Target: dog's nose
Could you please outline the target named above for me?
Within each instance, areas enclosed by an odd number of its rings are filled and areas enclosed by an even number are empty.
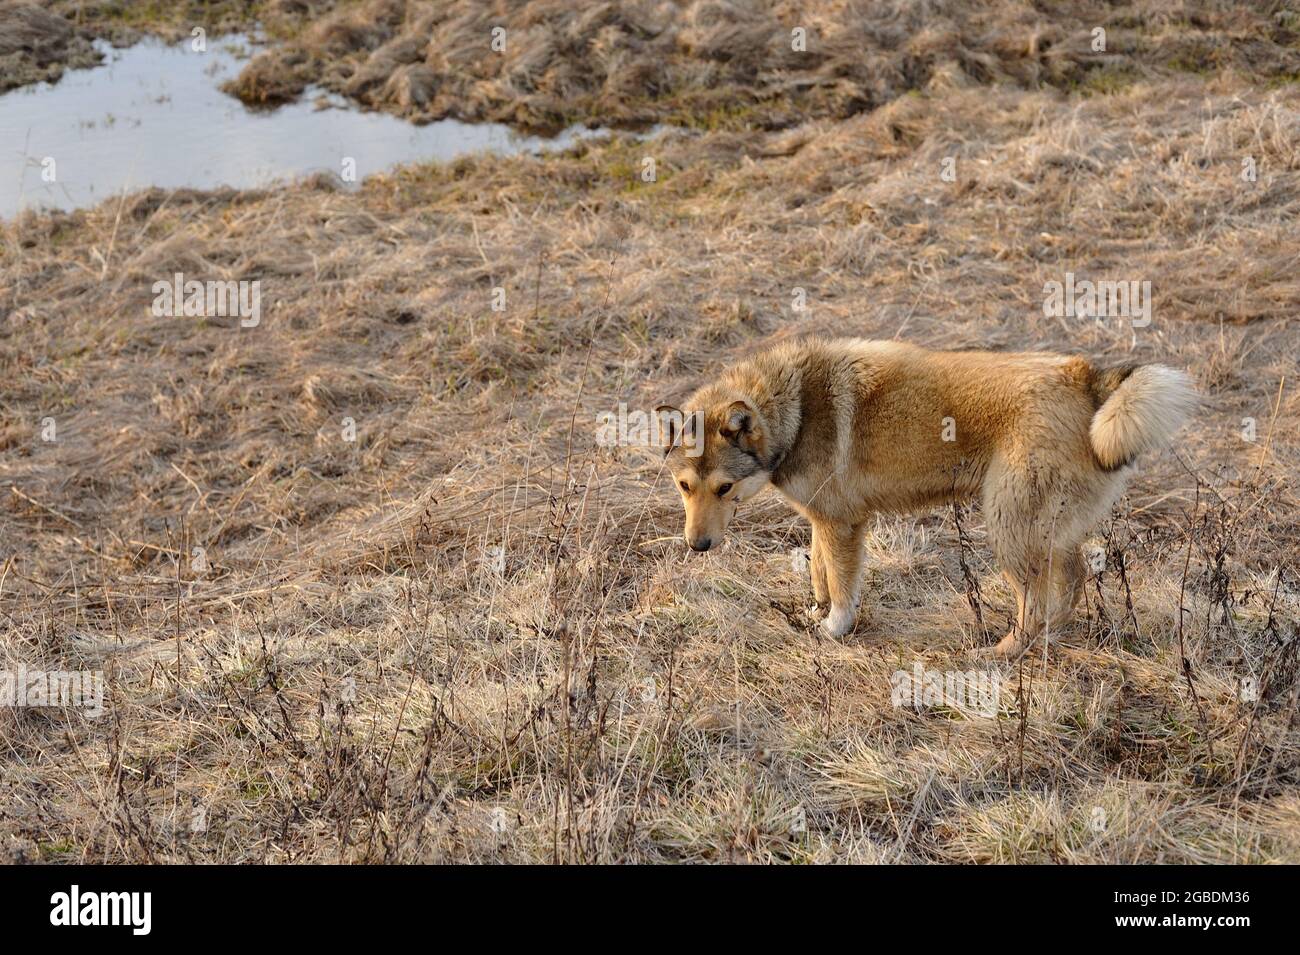
[[[703,539],[687,541],[692,550],[699,552],[704,552],[709,550],[712,542],[710,538],[701,538]]]

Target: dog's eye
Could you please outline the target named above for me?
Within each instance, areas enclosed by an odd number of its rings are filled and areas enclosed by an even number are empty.
[[[690,487],[686,481],[680,481],[679,485],[681,489],[684,493],[690,493]]]
[[[720,497],[725,496],[733,487],[733,483],[726,483],[718,488],[716,493]]]

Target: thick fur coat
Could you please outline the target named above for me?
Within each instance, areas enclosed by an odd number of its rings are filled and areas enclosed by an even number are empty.
[[[1080,595],[1085,575],[1080,543],[1118,498],[1137,455],[1168,444],[1197,402],[1187,374],[1158,364],[1101,367],[1083,358],[1044,353],[939,352],[895,341],[811,340],[779,346],[724,372],[717,382],[699,390],[679,411],[685,427],[670,434],[667,461],[686,508],[686,540],[694,550],[705,551],[719,542],[738,505],[770,484],[812,524],[811,582],[817,605],[829,608],[822,626],[836,637],[852,628],[857,611],[864,525],[875,512],[913,510],[953,500],[980,497],[994,555],[1017,596],[1017,622],[994,650],[1001,655],[1019,655],[1031,641],[1067,622]]]

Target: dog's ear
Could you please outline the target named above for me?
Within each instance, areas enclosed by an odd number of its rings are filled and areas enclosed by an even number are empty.
[[[719,429],[720,435],[729,441],[747,451],[755,451],[760,437],[757,414],[747,402],[738,400],[731,403],[726,413],[722,424]]]

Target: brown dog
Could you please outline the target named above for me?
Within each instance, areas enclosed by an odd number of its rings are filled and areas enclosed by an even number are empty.
[[[1045,353],[935,352],[895,341],[811,340],[777,347],[727,371],[692,397],[684,410],[661,408],[686,421],[687,434],[669,429],[667,461],[686,507],[685,538],[693,550],[706,551],[719,542],[738,505],[771,484],[812,524],[811,573],[815,600],[830,609],[822,625],[833,637],[847,633],[856,618],[864,525],[873,512],[910,510],[980,495],[993,553],[1017,596],[1017,622],[994,650],[1000,656],[1018,656],[1036,637],[1065,623],[1080,595],[1085,575],[1080,543],[1118,497],[1138,453],[1167,445],[1197,402],[1187,374],[1158,364],[1099,367],[1084,359]]]

